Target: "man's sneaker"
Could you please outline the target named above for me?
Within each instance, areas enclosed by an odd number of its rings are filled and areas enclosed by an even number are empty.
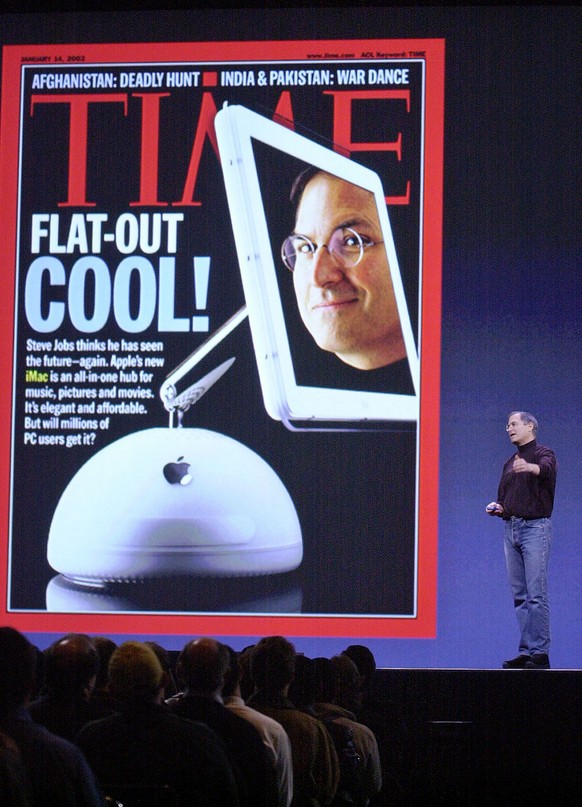
[[[501,668],[508,669],[522,669],[526,668],[528,663],[530,660],[530,655],[520,655],[512,659],[504,661]]]
[[[525,665],[525,669],[550,669],[550,665],[549,658],[547,654],[533,654],[530,658]]]

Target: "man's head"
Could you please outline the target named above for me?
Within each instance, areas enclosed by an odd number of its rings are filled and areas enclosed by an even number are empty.
[[[56,641],[44,652],[45,678],[47,687],[50,691],[71,694],[77,692],[88,696],[94,687],[100,663],[98,651],[92,638],[84,634],[70,633]]]
[[[154,651],[144,643],[133,641],[123,642],[113,653],[109,663],[109,689],[112,695],[121,701],[129,702],[142,700],[149,701],[156,701],[162,685],[163,673],[162,667]]]
[[[270,636],[260,640],[252,651],[250,661],[250,670],[253,683],[257,689],[275,693],[287,690],[293,679],[295,668],[296,655],[294,646],[286,639],[280,636]]]
[[[538,423],[535,417],[530,413],[522,411],[513,411],[508,417],[508,421],[506,427],[510,440],[515,446],[522,446],[530,442],[537,437]]]
[[[334,702],[348,709],[353,709],[361,706],[361,701],[362,689],[361,691],[362,678],[354,661],[346,655],[340,654],[332,658],[330,662],[334,687]]]
[[[108,676],[108,667],[110,659],[117,646],[114,641],[106,637],[100,636],[95,636],[93,640],[99,656],[99,668],[96,681],[95,688],[101,690],[107,688]]]
[[[0,717],[5,714],[25,704],[33,688],[35,677],[37,654],[33,645],[20,632],[13,628],[5,626],[0,628]]]
[[[225,676],[229,668],[230,662],[228,650],[226,646],[212,638],[204,637],[187,643],[181,652],[177,662],[177,670],[180,679],[190,692],[210,697],[215,697],[221,694]]]
[[[154,653],[157,657],[163,671],[163,679],[162,684],[165,691],[165,696],[173,695],[176,691],[175,679],[174,677],[170,655],[167,650],[158,643],[153,641],[146,641],[145,643]]]
[[[301,318],[320,348],[334,353],[345,362],[359,369],[375,369],[406,357],[406,353],[388,261],[374,195],[369,191],[319,170],[310,175],[294,194],[298,199],[294,234],[285,242],[284,251],[289,257],[285,262],[293,271],[294,286]]]
[[[347,647],[342,653],[354,662],[362,679],[362,684],[368,688],[376,672],[376,662],[373,653],[366,645],[354,644]]]
[[[224,697],[235,695],[240,695],[240,682],[242,675],[242,671],[239,665],[237,653],[231,648],[226,645],[226,649],[229,657],[229,665],[224,677],[222,693]]]

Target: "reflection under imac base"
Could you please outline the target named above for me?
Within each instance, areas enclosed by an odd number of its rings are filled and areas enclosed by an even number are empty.
[[[55,576],[49,583],[46,590],[46,607],[49,612],[87,613],[114,612],[196,613],[263,614],[299,614],[302,610],[302,589],[293,574],[279,574],[265,577],[223,578],[180,577],[132,583],[79,585],[61,575]]]

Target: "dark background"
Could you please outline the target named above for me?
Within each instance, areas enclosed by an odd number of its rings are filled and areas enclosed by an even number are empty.
[[[582,668],[582,634],[579,628],[579,605],[582,588],[580,553],[581,498],[580,425],[581,316],[580,251],[580,10],[572,6],[352,6],[346,9],[320,6],[251,10],[226,8],[163,12],[141,4],[142,11],[96,13],[7,14],[1,19],[4,43],[237,39],[446,38],[441,457],[433,472],[440,473],[438,634],[436,640],[366,640],[381,666],[434,667],[496,667],[517,645],[517,631],[505,574],[499,522],[485,516],[484,505],[495,497],[502,461],[512,452],[503,427],[508,412],[519,407],[534,412],[540,423],[539,440],[555,449],[560,464],[554,520],[555,540],[549,568],[553,634],[552,666]],[[332,655],[352,640],[296,638],[297,648],[313,655]],[[166,637],[165,646],[182,646],[184,637]],[[231,643],[243,647],[253,637],[237,637]]]

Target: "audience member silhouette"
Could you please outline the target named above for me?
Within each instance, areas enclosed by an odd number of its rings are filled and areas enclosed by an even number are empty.
[[[360,675],[361,697],[353,709],[357,720],[370,728],[377,740],[382,766],[383,786],[380,796],[376,797],[374,804],[393,804],[398,798],[402,800],[409,789],[409,781],[414,765],[413,755],[406,721],[397,705],[387,697],[386,692],[379,693],[376,687],[377,675],[376,661],[371,650],[364,645],[354,644],[347,647],[342,653],[355,663]]]
[[[346,656],[352,660],[356,666],[361,677],[360,686],[361,691],[364,696],[370,691],[376,672],[376,662],[372,652],[367,646],[354,644],[347,647],[341,654]]]
[[[97,673],[95,685],[95,690],[99,689],[106,690],[108,683],[108,667],[110,659],[117,646],[113,640],[104,636],[93,636],[92,639],[99,657],[99,667]]]
[[[244,648],[237,655],[240,674],[240,680],[239,684],[242,698],[245,703],[252,694],[253,694],[254,688],[250,671],[250,658],[255,645],[249,645]]]
[[[37,646],[33,645],[35,657],[35,671],[34,680],[30,694],[30,703],[40,698],[44,691],[44,671],[45,661],[44,654]]]
[[[93,774],[83,754],[76,745],[54,734],[32,720],[26,707],[35,684],[35,674],[36,650],[22,634],[10,627],[0,627],[0,731],[7,736],[17,749],[25,770],[32,807],[103,807],[103,801]]]
[[[380,757],[376,739],[371,729],[357,721],[353,710],[360,701],[360,676],[356,665],[346,656],[335,656],[330,660],[320,659],[319,669],[321,685],[320,689],[322,700],[314,705],[315,714],[323,720],[336,742],[336,747],[342,768],[342,780],[340,784],[343,802],[366,806],[382,787],[382,774]]]
[[[88,722],[111,713],[112,709],[111,705],[90,701],[99,668],[99,655],[93,640],[88,635],[71,633],[55,641],[44,653],[44,670],[45,692],[39,699],[30,704],[30,712],[34,721],[44,726],[50,731],[74,742],[81,727]]]
[[[222,700],[222,690],[229,663],[229,657],[227,647],[214,639],[205,637],[188,642],[181,652],[177,662],[177,674],[180,682],[184,684],[184,691],[167,701],[168,708],[177,715],[205,723],[222,738],[238,771],[239,795],[242,802],[250,807],[273,807],[278,804],[278,792],[274,767],[258,731],[246,720],[226,708]]]
[[[257,729],[271,758],[275,771],[279,796],[279,807],[287,807],[291,804],[293,793],[293,779],[292,756],[290,742],[287,734],[281,724],[264,714],[252,708],[245,703],[241,696],[240,683],[242,673],[235,651],[227,647],[229,655],[229,668],[226,674],[222,692],[223,702],[227,709],[247,720]]]
[[[295,665],[293,679],[289,687],[288,696],[289,700],[298,708],[314,716],[314,704],[317,698],[317,685],[318,681],[316,660],[308,657],[302,654],[296,654],[295,659]]]
[[[154,651],[162,667],[164,674],[163,686],[166,698],[170,698],[177,694],[177,688],[170,658],[168,651],[155,641],[147,641],[144,643]]]
[[[143,643],[130,641],[120,645],[112,655],[109,666],[109,687],[122,708],[120,712],[86,725],[79,734],[78,743],[85,753],[106,795],[126,794],[136,790],[170,787],[184,807],[194,804],[201,807],[238,807],[239,803],[234,777],[223,744],[207,726],[180,718],[163,706],[163,670],[154,651]]]
[[[294,788],[293,807],[316,807],[330,804],[337,790],[340,772],[338,758],[332,741],[322,722],[296,707],[288,696],[295,669],[296,657],[294,646],[282,636],[274,636],[261,639],[251,653],[250,667],[255,689],[247,704],[266,714],[283,725],[289,737],[292,749]]]
[[[113,712],[118,708],[118,704],[111,694],[108,687],[108,667],[110,659],[117,646],[115,642],[107,637],[99,636],[92,637],[99,656],[99,666],[96,678],[95,685],[91,694],[91,702],[94,707],[104,710],[102,716],[106,716],[107,710]]]
[[[0,804],[4,807],[32,807],[32,795],[26,770],[16,743],[4,732],[0,731]]]

